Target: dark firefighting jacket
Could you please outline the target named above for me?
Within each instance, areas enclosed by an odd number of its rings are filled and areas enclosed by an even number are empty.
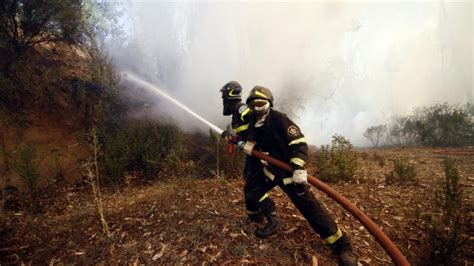
[[[251,110],[250,109],[245,103],[241,102],[240,102],[235,105],[234,111],[232,115],[232,120],[231,124],[233,129],[235,132],[240,138],[245,140],[247,137],[248,130],[250,125]]]
[[[270,109],[269,113],[264,123],[261,127],[255,127],[255,118],[252,118],[251,125],[248,133],[247,140],[256,142],[255,148],[277,159],[292,165],[294,169],[303,169],[308,159],[308,147],[305,139],[298,126],[287,117],[286,114]],[[292,173],[289,173],[275,166],[269,164],[264,167],[264,173],[268,178],[277,182],[283,180],[284,183],[291,182]]]

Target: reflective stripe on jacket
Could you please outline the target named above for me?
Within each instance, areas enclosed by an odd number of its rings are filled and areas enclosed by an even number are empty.
[[[245,140],[247,136],[250,120],[251,113],[252,113],[249,107],[244,103],[241,102],[236,104],[234,111],[232,115],[232,122],[231,124],[233,129],[238,136]]]

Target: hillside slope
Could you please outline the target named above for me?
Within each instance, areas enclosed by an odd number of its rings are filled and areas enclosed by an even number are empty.
[[[117,190],[109,189],[103,194],[107,220],[112,234],[110,240],[104,237],[89,186],[85,184],[74,186],[57,183],[49,186],[42,196],[43,212],[37,216],[13,209],[7,212],[6,227],[1,231],[0,260],[11,264],[23,262],[42,263],[62,262],[66,263],[89,264],[100,262],[119,263],[199,264],[204,262],[221,264],[256,263],[307,264],[313,261],[313,256],[323,265],[336,265],[335,257],[330,250],[315,234],[280,189],[274,189],[270,195],[276,200],[279,215],[282,219],[282,231],[277,235],[261,241],[252,234],[257,225],[244,223],[245,213],[242,194],[243,181],[234,179],[229,181],[218,179],[199,180],[180,178],[143,186],[128,187]],[[405,156],[415,164],[419,173],[417,183],[386,186],[383,181],[383,174],[391,166],[380,167],[373,159],[361,160],[362,167],[353,183],[338,184],[333,187],[351,200],[378,223],[414,265],[427,263],[422,256],[426,251],[427,233],[419,216],[433,211],[434,190],[443,177],[441,161],[445,155],[431,149],[398,149],[394,150],[378,150],[377,154],[386,158]],[[390,265],[390,259],[364,228],[339,206],[325,196],[313,189],[317,196],[351,237],[362,265]],[[472,203],[474,193],[474,155],[452,155],[458,160],[466,201]],[[455,259],[459,264],[474,263],[472,238],[460,253],[464,256]],[[472,204],[468,205],[465,213],[472,213]]]

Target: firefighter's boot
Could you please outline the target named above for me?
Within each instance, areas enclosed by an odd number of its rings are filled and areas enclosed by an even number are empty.
[[[332,245],[334,250],[336,253],[338,257],[339,261],[339,265],[344,266],[357,266],[358,264],[358,259],[356,255],[354,253],[349,238],[344,234],[341,238]]]
[[[271,215],[266,216],[267,223],[266,224],[263,228],[260,228],[255,231],[255,235],[260,238],[265,238],[274,234],[279,230],[280,224],[280,223],[276,215],[275,214],[271,214]]]

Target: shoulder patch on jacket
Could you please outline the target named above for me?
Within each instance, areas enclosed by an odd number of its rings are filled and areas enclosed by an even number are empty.
[[[247,108],[247,106],[246,105],[242,105],[238,110],[239,114],[240,114],[246,110]]]
[[[299,129],[294,125],[292,125],[288,127],[287,131],[289,136],[293,137],[298,136],[300,132],[299,133]]]

